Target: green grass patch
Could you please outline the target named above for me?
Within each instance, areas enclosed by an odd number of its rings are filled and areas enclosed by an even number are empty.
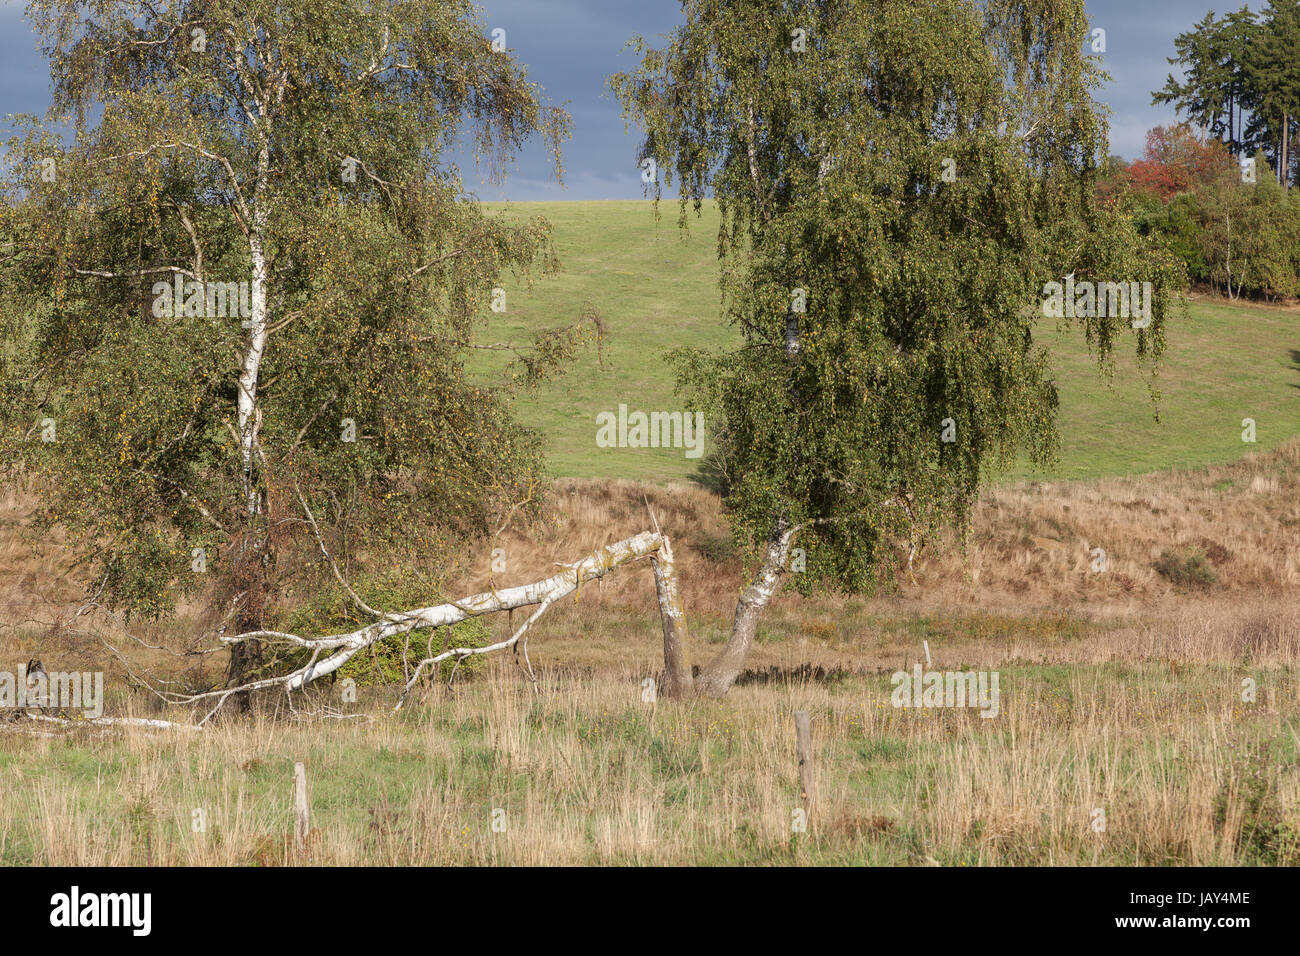
[[[647,201],[488,204],[518,216],[545,216],[552,224],[563,273],[526,289],[518,283],[507,284],[508,312],[492,318],[487,335],[493,340],[527,340],[532,331],[569,323],[588,301],[598,309],[609,328],[600,360],[594,348],[581,355],[570,373],[522,398],[519,411],[524,422],[543,433],[554,472],[561,476],[621,478],[655,481],[686,480],[699,474],[699,461],[685,458],[682,449],[624,449],[595,447],[596,414],[617,409],[620,402],[645,411],[682,409],[664,354],[678,346],[732,347],[739,334],[721,321],[716,250],[717,211],[710,202],[685,235],[676,226],[676,204],[665,204],[657,223]],[[1001,477],[1097,478],[1229,462],[1248,450],[1272,448],[1300,430],[1300,318],[1283,308],[1192,300],[1187,318],[1174,318],[1167,329],[1168,346],[1158,379],[1159,421],[1144,376],[1124,341],[1117,350],[1113,376],[1101,375],[1079,332],[1042,328],[1040,337],[1052,351],[1060,399],[1061,457],[1045,474],[1018,463]],[[1241,441],[1245,417],[1256,422],[1256,444]],[[484,352],[476,369],[486,376],[500,356]]]

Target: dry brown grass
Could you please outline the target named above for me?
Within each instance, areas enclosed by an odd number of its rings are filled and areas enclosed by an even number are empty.
[[[52,608],[65,607],[77,601],[81,594],[81,582],[73,576],[61,531],[39,541],[32,516],[38,499],[29,488],[9,485],[0,489],[0,620],[8,621],[21,620]]]
[[[912,577],[900,572],[897,590],[871,597],[781,595],[763,627],[777,638],[756,648],[754,667],[813,665],[879,669],[920,653],[918,630],[902,622],[948,620],[954,633],[928,638],[966,660],[1103,660],[1166,656],[1186,660],[1256,659],[1295,665],[1300,607],[1300,440],[1278,450],[1212,469],[1096,482],[1020,484],[994,487],[980,503],[964,553],[960,541],[946,540],[938,552],[918,556]],[[546,574],[553,563],[570,559],[647,527],[646,498],[675,545],[687,613],[696,631],[697,660],[726,629],[743,576],[740,555],[715,560],[731,541],[717,497],[697,487],[568,480],[558,483],[550,527],[504,539],[509,571],[497,583],[517,583]],[[591,649],[591,626],[647,619],[648,627],[631,626],[625,646],[639,660],[654,653],[653,586],[650,575],[632,569],[606,579],[575,608],[559,608],[545,626],[558,660],[618,666],[605,639]],[[1166,553],[1203,556],[1215,580],[1207,587],[1180,587],[1156,570]],[[462,582],[465,591],[488,585],[485,557],[482,572]],[[1091,571],[1093,548],[1106,550],[1107,572]]]
[[[1269,453],[1207,470],[1092,482],[1019,484],[993,487],[980,503],[965,550],[953,539],[917,557],[912,576],[900,572],[897,589],[871,597],[781,595],[768,612],[752,662],[756,672],[803,665],[874,671],[916,659],[922,637],[958,657],[990,664],[1003,660],[1109,660],[1164,656],[1187,660],[1251,659],[1294,665],[1300,606],[1300,443],[1299,439]],[[716,496],[698,487],[568,479],[557,483],[546,523],[502,536],[508,570],[490,576],[488,549],[469,563],[477,570],[453,582],[456,592],[539,580],[563,563],[648,527],[647,500],[675,547],[697,663],[725,635],[742,580],[742,563]],[[75,666],[113,666],[109,654],[63,632],[81,593],[57,537],[36,547],[30,539],[31,493],[8,488],[0,500],[0,625],[8,625],[0,668],[43,653]],[[533,645],[545,660],[624,674],[641,671],[655,656],[658,639],[651,574],[634,566],[607,577],[543,618]],[[1165,553],[1202,556],[1214,582],[1201,588],[1175,584],[1156,569]],[[1108,571],[1091,572],[1093,547],[1107,551]],[[146,636],[164,637],[165,628],[142,628]]]
[[[1235,674],[1211,669],[1175,683],[1162,670],[1074,668],[1060,676],[1026,667],[1004,675],[1003,716],[989,722],[968,711],[894,710],[885,681],[800,682],[750,687],[723,702],[646,706],[635,681],[547,673],[537,695],[501,666],[452,694],[440,692],[417,713],[344,722],[229,721],[199,735],[131,731],[53,739],[0,734],[0,861],[64,865],[495,864],[676,863],[1211,864],[1300,862],[1300,845],[1281,821],[1296,819],[1300,790],[1296,753],[1297,686],[1269,688],[1253,708],[1234,704]],[[810,833],[794,834],[792,810],[799,805],[792,713],[797,708],[813,714],[818,794]],[[290,846],[292,765],[307,764],[315,830],[308,853],[295,857]],[[1107,813],[1104,834],[1089,828],[1098,807]],[[491,829],[495,809],[505,810],[505,832]],[[205,829],[194,832],[195,810],[203,812]]]
[[[640,699],[641,680],[658,672],[661,650],[649,568],[623,569],[544,617],[531,651],[541,675],[536,695],[507,660],[393,718],[390,690],[364,687],[359,720],[298,720],[266,714],[189,735],[80,729],[46,738],[0,721],[0,862],[71,864],[278,864],[299,862],[289,847],[292,763],[307,760],[317,827],[306,861],[321,863],[728,863],[1161,864],[1297,863],[1300,859],[1300,594],[1295,533],[1300,524],[1300,442],[1201,472],[1086,483],[1027,484],[994,488],[982,502],[967,547],[921,557],[895,593],[853,598],[781,596],[768,612],[747,675],[724,701],[648,707]],[[537,579],[565,561],[646,528],[645,497],[675,542],[697,662],[725,635],[741,575],[716,498],[699,488],[565,480],[558,484],[550,524],[504,538],[508,572],[494,575],[498,586]],[[36,554],[22,535],[31,498],[11,489],[0,502],[0,589],[9,623],[44,614],[47,624],[0,630],[0,670],[42,654],[52,666],[117,666],[106,654],[47,623],[76,604],[57,546]],[[939,669],[1001,670],[1002,716],[990,721],[964,710],[899,710],[890,706],[888,673],[924,658],[924,639]],[[791,711],[813,713],[821,796],[812,834],[791,834],[791,810],[798,804]],[[1213,579],[1178,585],[1156,570],[1163,554],[1203,554]],[[456,583],[467,591],[488,583],[486,553],[480,570]],[[149,708],[118,685],[116,712]],[[1249,675],[1260,685],[1256,704],[1241,701],[1240,682]],[[1108,572],[1090,572],[1093,547],[1108,551]],[[507,810],[508,831],[492,832],[491,810]],[[1106,810],[1106,832],[1089,829],[1096,808]],[[196,807],[208,816],[206,833],[190,828]]]

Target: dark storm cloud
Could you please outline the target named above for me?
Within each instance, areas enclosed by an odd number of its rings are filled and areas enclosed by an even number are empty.
[[[568,190],[547,181],[545,160],[540,150],[530,150],[502,188],[480,185],[469,167],[465,177],[484,198],[540,199],[545,198],[604,199],[642,196],[634,157],[640,135],[634,130],[625,134],[618,107],[605,90],[609,74],[632,67],[633,53],[621,51],[628,37],[636,33],[648,36],[664,34],[682,22],[678,0],[642,0],[636,4],[598,0],[484,0],[485,22],[507,28],[508,41],[554,102],[571,101],[575,122],[574,140],[566,150]],[[1148,129],[1177,120],[1172,107],[1152,107],[1151,95],[1174,69],[1166,60],[1174,54],[1174,37],[1192,27],[1211,8],[1207,0],[1089,0],[1087,8],[1093,27],[1106,30],[1106,51],[1100,62],[1112,78],[1096,95],[1111,111],[1111,151],[1132,160],[1142,154]],[[1215,6],[1217,13],[1238,8],[1238,2]]]
[[[564,148],[567,190],[554,183],[545,151],[534,143],[513,165],[503,186],[485,182],[487,169],[477,169],[467,154],[458,159],[468,189],[486,199],[598,199],[637,198],[642,195],[635,155],[640,136],[636,130],[625,133],[618,106],[606,89],[609,75],[633,66],[633,54],[623,48],[632,35],[660,36],[682,22],[678,0],[482,0],[484,27],[505,29],[508,44],[553,104],[566,106],[574,116],[574,137]],[[1131,159],[1141,155],[1147,129],[1176,120],[1172,108],[1151,106],[1151,92],[1164,84],[1176,34],[1187,30],[1211,8],[1206,0],[1089,0],[1087,7],[1093,26],[1106,30],[1106,52],[1101,62],[1113,78],[1097,95],[1111,110],[1111,151]],[[44,111],[49,102],[48,68],[35,50],[35,39],[22,18],[22,0],[0,0],[0,113]],[[1213,9],[1221,13],[1238,5],[1224,2]]]

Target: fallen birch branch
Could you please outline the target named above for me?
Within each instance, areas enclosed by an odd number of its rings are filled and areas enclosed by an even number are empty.
[[[458,663],[466,658],[516,647],[542,613],[561,598],[579,591],[584,583],[598,579],[618,567],[643,557],[653,558],[665,641],[666,659],[670,672],[679,668],[687,638],[669,539],[656,529],[609,545],[546,579],[530,584],[480,593],[461,600],[413,610],[386,614],[371,624],[348,633],[309,638],[284,632],[259,630],[221,638],[222,643],[229,646],[252,640],[276,641],[313,651],[311,661],[288,674],[249,682],[239,686],[192,695],[166,694],[170,701],[181,705],[215,700],[215,705],[198,724],[200,728],[235,694],[276,687],[290,693],[338,670],[358,653],[378,643],[416,630],[449,626],[477,616],[536,605],[540,606],[510,638],[487,646],[453,648],[420,662],[396,706],[400,709],[422,671],[452,658]]]
[[[104,717],[74,719],[42,714],[26,714],[27,719],[59,724],[67,726],[121,726],[156,729],[201,730],[201,726],[157,719],[125,717]]]

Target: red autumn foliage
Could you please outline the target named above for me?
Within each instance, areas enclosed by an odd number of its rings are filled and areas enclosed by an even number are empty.
[[[1149,131],[1143,158],[1131,164],[1127,171],[1129,182],[1134,191],[1158,196],[1161,200],[1168,200],[1174,195],[1208,185],[1214,178],[1232,167],[1233,162],[1230,154],[1222,142],[1213,139],[1202,144],[1186,123],[1171,127],[1157,127]]]

